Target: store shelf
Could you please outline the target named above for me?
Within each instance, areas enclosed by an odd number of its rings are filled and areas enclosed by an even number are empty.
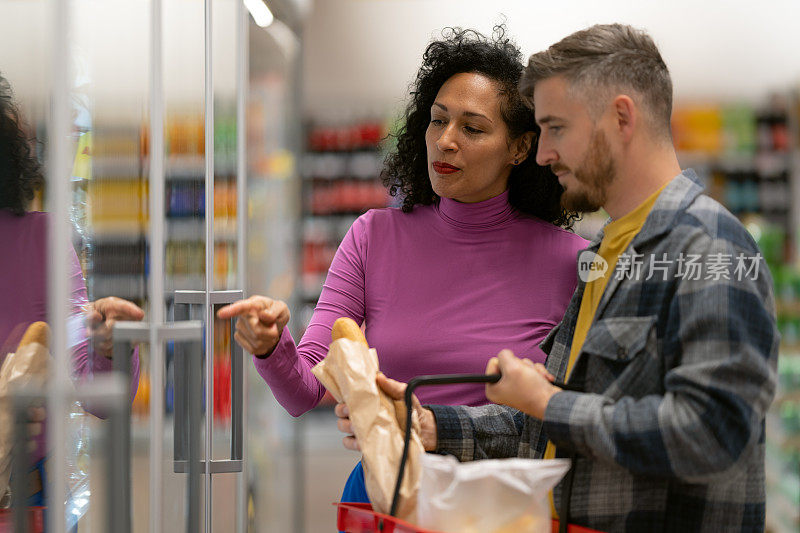
[[[800,531],[800,396],[800,273],[796,253],[799,234],[796,198],[800,177],[800,133],[797,129],[800,100],[796,94],[789,94],[782,98],[773,98],[762,106],[746,105],[708,105],[675,109],[673,124],[676,144],[680,149],[678,156],[682,167],[693,167],[705,182],[708,194],[720,201],[733,213],[740,216],[759,246],[774,278],[778,324],[781,335],[778,364],[779,388],[766,420],[766,474],[768,530],[775,533]]]
[[[363,150],[352,152],[309,152],[304,155],[302,163],[302,174],[305,179],[326,179],[335,180],[344,177],[367,180],[373,180],[379,175],[385,155],[374,148],[369,150]]]
[[[165,174],[168,179],[204,179],[205,171],[205,160],[203,154],[169,154],[165,162]]]
[[[300,167],[302,179],[301,248],[301,273],[298,290],[301,307],[297,312],[303,330],[308,323],[319,295],[331,261],[342,239],[356,218],[370,209],[385,207],[390,204],[390,198],[380,179],[380,173],[385,156],[379,145],[385,134],[384,121],[364,120],[340,124],[335,126],[312,124],[308,128],[306,151],[301,159]]]
[[[768,522],[773,533],[794,532],[800,530],[800,461],[800,439],[797,435],[786,431],[781,420],[777,414],[776,409],[772,409],[767,417],[767,449],[765,467],[766,483],[768,495],[767,508]]]
[[[146,279],[143,275],[109,274],[93,274],[89,280],[89,286],[91,297],[95,299],[110,296],[114,296],[130,300],[140,300],[146,295],[147,289]]]
[[[205,241],[205,220],[202,218],[180,217],[171,217],[167,219],[166,231],[167,236],[170,241]],[[236,234],[235,219],[214,219],[214,233],[215,241],[236,241]]]
[[[789,171],[792,161],[792,154],[787,151],[769,151],[757,153],[734,153],[711,155],[701,151],[678,151],[678,157],[683,166],[694,167],[712,167],[727,173],[753,173],[762,178],[776,177]]]
[[[141,159],[138,155],[128,155],[96,157],[92,159],[92,179],[131,179],[136,180],[141,179]]]
[[[145,235],[144,231],[137,225],[136,229],[120,230],[111,228],[104,230],[96,228],[92,228],[93,232],[87,234],[87,238],[94,244],[98,244],[115,243],[122,244],[139,242],[144,239]]]

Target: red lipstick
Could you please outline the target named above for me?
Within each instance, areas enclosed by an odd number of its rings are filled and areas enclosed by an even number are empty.
[[[436,161],[432,163],[433,170],[440,174],[450,174],[456,172],[460,170],[459,168],[441,161]]]

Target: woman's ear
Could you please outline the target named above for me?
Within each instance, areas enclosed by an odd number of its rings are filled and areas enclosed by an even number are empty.
[[[535,136],[535,132],[526,132],[516,139],[512,145],[511,154],[513,156],[515,165],[523,162],[530,154]]]

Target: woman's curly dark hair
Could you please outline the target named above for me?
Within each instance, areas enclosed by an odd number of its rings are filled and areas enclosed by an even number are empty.
[[[34,196],[34,192],[43,186],[44,180],[42,167],[33,149],[33,140],[28,137],[18,108],[13,98],[13,92],[8,81],[0,74],[0,209],[7,209],[17,215],[23,215]]]
[[[453,75],[461,73],[479,73],[495,81],[500,85],[502,94],[501,113],[509,131],[511,141],[530,131],[540,133],[533,112],[523,104],[517,88],[523,70],[522,55],[515,43],[505,36],[505,26],[497,25],[490,38],[474,30],[449,27],[442,32],[442,39],[429,44],[423,56],[423,63],[412,86],[411,99],[404,113],[405,122],[396,133],[397,147],[386,159],[381,176],[391,195],[403,197],[402,210],[409,213],[415,205],[430,205],[438,199],[429,181],[425,134],[430,121],[430,109],[440,88]],[[533,145],[529,157],[512,169],[509,179],[509,203],[518,210],[559,226],[571,227],[578,214],[565,210],[559,202],[563,190],[555,175],[546,167],[537,166],[534,155],[537,147]]]

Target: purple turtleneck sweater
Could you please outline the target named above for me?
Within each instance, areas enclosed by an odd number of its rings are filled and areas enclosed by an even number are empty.
[[[30,324],[37,321],[47,321],[47,270],[48,266],[47,239],[48,214],[39,212],[30,212],[18,217],[8,210],[0,209],[0,249],[5,254],[0,264],[0,365],[5,360],[6,354],[15,351],[19,342]],[[112,371],[113,362],[102,356],[89,357],[87,337],[82,316],[84,306],[88,303],[86,288],[78,257],[70,246],[69,264],[60,265],[67,270],[69,275],[71,316],[68,322],[68,338],[72,351],[72,370],[77,380],[90,379],[96,373]],[[138,350],[135,349],[132,358],[131,399],[135,394],[138,385],[139,369]],[[45,455],[46,436],[44,432],[35,437],[36,447],[33,458],[36,462]],[[85,406],[91,412],[102,415],[100,405]]]
[[[392,208],[371,210],[357,219],[344,238],[334,258],[311,321],[298,347],[285,327],[276,349],[266,358],[253,357],[257,369],[280,403],[295,417],[316,406],[326,391],[310,371],[313,366],[325,357],[331,337],[332,323],[343,315],[365,324],[366,339],[377,351],[381,369],[389,377],[405,382],[420,374],[483,373],[488,360],[504,348],[540,363],[546,357],[537,345],[561,319],[577,283],[576,254],[587,245],[583,238],[541,220],[521,214],[509,205],[507,192],[480,203],[467,204],[444,198],[436,205],[415,207],[411,214]],[[453,385],[445,387],[424,387],[417,392],[422,403],[478,405],[487,403],[482,385]]]

